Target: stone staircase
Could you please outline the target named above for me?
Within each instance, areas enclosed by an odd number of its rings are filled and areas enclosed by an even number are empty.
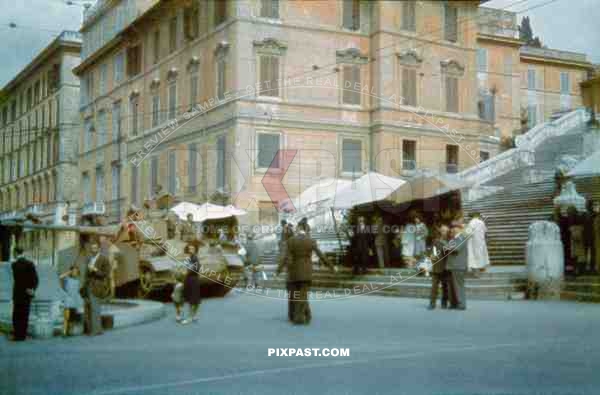
[[[353,275],[349,268],[341,268],[337,274],[327,268],[315,266],[311,290],[315,293],[319,291],[324,298],[330,297],[334,298],[371,295],[401,297],[409,297],[428,298],[431,290],[431,278],[423,276],[417,276],[414,270],[408,269],[369,269],[366,275]],[[514,300],[523,299],[527,283],[525,268],[509,267],[495,267],[477,277],[468,274],[466,281],[468,299],[503,300]],[[276,265],[264,264],[267,275],[267,281],[261,280],[259,285],[264,288],[275,289],[286,289],[285,275],[274,277]]]
[[[528,236],[529,225],[535,221],[550,219],[553,213],[554,183],[554,171],[559,162],[561,157],[567,155],[580,158],[583,151],[584,136],[587,132],[587,127],[577,127],[562,135],[548,138],[533,151],[533,162],[530,166],[513,170],[483,184],[484,187],[491,187],[500,188],[499,192],[494,193],[477,200],[464,202],[463,206],[466,218],[476,211],[482,214],[488,227],[488,248],[492,265],[525,265],[525,249]]]

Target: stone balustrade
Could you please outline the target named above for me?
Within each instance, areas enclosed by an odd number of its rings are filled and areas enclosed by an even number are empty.
[[[578,109],[554,121],[545,123],[538,125],[523,135],[516,137],[516,148],[510,149],[484,162],[463,171],[457,174],[456,178],[463,183],[469,185],[478,185],[517,169],[533,166],[535,158],[535,149],[542,143],[549,138],[562,135],[576,127],[584,125],[589,120],[589,115],[585,109]]]

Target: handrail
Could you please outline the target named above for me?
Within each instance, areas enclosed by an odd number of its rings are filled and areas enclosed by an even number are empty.
[[[585,123],[588,117],[588,112],[584,109],[577,109],[556,120],[538,125],[523,135],[516,137],[516,148],[512,148],[484,162],[470,168],[464,170],[455,176],[464,182],[473,184],[477,183],[480,184],[486,182],[494,176],[500,176],[523,166],[528,166],[532,164],[532,152],[544,141],[548,138],[562,135],[569,130]]]

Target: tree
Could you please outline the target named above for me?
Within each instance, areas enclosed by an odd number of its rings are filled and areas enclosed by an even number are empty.
[[[539,37],[533,35],[533,31],[531,25],[530,17],[526,16],[521,20],[521,24],[519,27],[519,39],[525,42],[527,46],[537,47],[539,48],[543,46]]]

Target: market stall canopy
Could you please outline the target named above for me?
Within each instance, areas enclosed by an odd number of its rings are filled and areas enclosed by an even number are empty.
[[[227,218],[235,216],[241,216],[247,213],[245,210],[237,208],[231,205],[226,206],[222,206],[210,203],[206,203],[199,205],[189,202],[182,202],[171,209],[180,219],[187,220],[188,215],[192,215],[194,222],[202,222],[207,220]]]
[[[369,172],[358,179],[352,182],[348,185],[336,191],[335,198],[332,207],[336,209],[349,209],[353,207],[369,203],[386,199],[407,182],[399,178],[385,176],[376,172]]]
[[[568,176],[575,177],[584,177],[589,176],[600,175],[600,151],[598,151],[593,154],[575,166],[568,174]]]
[[[462,189],[466,186],[458,180],[448,175],[425,170],[415,176],[408,179],[406,183],[396,190],[390,195],[388,200],[398,204],[419,200],[424,200],[428,199]]]
[[[321,180],[304,190],[298,197],[293,200],[293,204],[296,210],[296,215],[301,217],[311,213],[319,212],[322,209],[328,209],[332,207],[334,200],[338,193],[340,191],[349,186],[352,182],[351,180],[332,178],[326,178]]]

